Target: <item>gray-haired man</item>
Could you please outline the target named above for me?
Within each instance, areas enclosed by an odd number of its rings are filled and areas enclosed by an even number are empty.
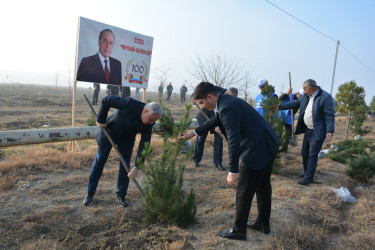
[[[304,82],[303,87],[305,94],[299,99],[295,101],[279,105],[279,109],[283,110],[290,109],[300,108],[300,113],[297,124],[295,134],[305,133],[303,141],[302,150],[303,165],[304,171],[300,176],[305,178],[297,183],[302,185],[306,185],[313,182],[318,160],[318,154],[322,147],[325,138],[331,139],[334,133],[335,115],[332,96],[318,86],[314,80],[309,79]]]
[[[107,128],[125,161],[129,165],[137,133],[141,133],[141,138],[138,149],[137,157],[140,155],[144,147],[144,143],[151,141],[152,128],[155,122],[162,114],[162,107],[158,104],[154,102],[146,104],[129,97],[125,98],[111,96],[107,96],[103,99],[99,110],[96,124],[100,128]],[[91,169],[88,185],[88,193],[82,203],[86,206],[91,204],[97,188],[99,180],[102,174],[104,166],[108,158],[112,145],[101,129],[96,136],[98,147],[98,151]],[[130,205],[129,201],[125,197],[128,189],[129,179],[134,180],[138,174],[138,170],[134,167],[128,174],[120,161],[117,185],[117,198],[121,206],[126,207]],[[107,119],[107,115],[110,108],[116,109]]]

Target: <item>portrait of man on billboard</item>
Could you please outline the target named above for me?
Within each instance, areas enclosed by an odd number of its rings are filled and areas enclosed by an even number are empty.
[[[115,36],[110,29],[105,29],[100,32],[98,40],[98,52],[91,56],[83,57],[79,65],[77,76],[77,81],[82,81],[100,83],[116,85],[121,85],[122,79],[121,62],[111,56],[115,43]]]
[[[153,39],[154,38],[93,20],[82,17],[79,17],[79,31],[77,39],[76,64],[75,79],[78,81],[94,83],[107,84],[107,94],[116,95],[120,92],[122,97],[130,96],[130,87],[143,88],[147,88],[151,61]]]

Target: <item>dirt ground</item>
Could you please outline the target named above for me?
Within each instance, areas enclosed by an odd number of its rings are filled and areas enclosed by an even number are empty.
[[[186,165],[184,186],[187,191],[193,188],[196,194],[197,212],[194,224],[186,228],[179,228],[173,225],[151,224],[144,220],[142,197],[134,184],[130,183],[127,197],[132,205],[127,208],[120,207],[116,199],[116,183],[118,168],[118,157],[112,152],[101,179],[92,205],[88,207],[81,205],[86,192],[89,173],[97,148],[94,140],[79,141],[84,152],[66,152],[67,142],[0,148],[0,181],[9,180],[11,175],[16,182],[0,190],[0,249],[276,249],[375,249],[375,183],[374,178],[365,184],[355,182],[346,173],[346,166],[325,158],[319,160],[315,183],[307,186],[301,186],[297,184],[302,167],[302,161],[300,156],[302,136],[298,136],[298,146],[289,148],[289,152],[282,155],[281,174],[272,176],[273,195],[271,221],[271,234],[267,235],[248,230],[246,241],[229,240],[216,236],[217,231],[230,228],[234,220],[235,208],[235,189],[226,185],[226,172],[217,170],[213,164],[213,137],[209,136],[205,146],[204,156],[200,168],[195,168],[192,161],[182,162]],[[68,88],[59,88],[34,85],[0,84],[0,130],[37,129],[45,125],[52,127],[71,127],[71,101]],[[91,114],[82,96],[83,92],[91,98],[92,89],[78,89],[77,100],[77,126],[83,126]],[[341,202],[327,186],[336,188],[347,187],[359,202],[353,204]],[[333,139],[324,143],[325,148],[343,139],[347,120],[343,117],[336,117],[336,132]],[[184,109],[178,100],[178,96],[174,95],[171,102],[166,103],[176,119],[182,116]],[[255,197],[249,220],[255,220],[257,213]],[[151,146],[157,147],[161,145],[161,140],[156,134],[152,140]],[[223,165],[228,164],[228,154],[224,142]],[[375,129],[375,120],[370,118],[365,124]],[[148,93],[146,99],[156,100],[156,93]],[[375,136],[373,132],[363,138],[375,141]],[[144,177],[141,173],[137,181],[143,186]],[[103,97],[105,92],[102,87],[99,100]],[[197,110],[193,108],[191,117],[195,117]],[[354,191],[357,186],[364,187],[358,191]],[[16,166],[17,171],[6,166]]]

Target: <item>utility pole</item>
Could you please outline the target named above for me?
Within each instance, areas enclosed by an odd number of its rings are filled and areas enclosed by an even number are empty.
[[[335,72],[337,60],[338,50],[340,42],[341,41],[337,40],[337,44],[335,58],[333,72],[331,87],[331,92],[330,90],[331,97],[332,95],[334,82]]]

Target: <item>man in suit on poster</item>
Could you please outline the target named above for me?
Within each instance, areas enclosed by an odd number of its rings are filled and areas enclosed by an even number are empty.
[[[79,66],[76,80],[81,81],[91,82],[98,83],[102,83],[121,86],[122,80],[121,62],[118,60],[110,56],[112,52],[115,42],[115,37],[110,29],[105,29],[100,32],[98,41],[99,49],[98,53],[94,54],[94,55],[82,58],[81,62]],[[111,86],[112,87],[117,89],[119,87]],[[116,91],[118,94],[118,90]]]
[[[195,89],[193,97],[202,107],[215,111],[215,115],[197,128],[195,131],[187,133],[179,137],[179,139],[187,139],[191,138],[195,135],[201,135],[218,125],[228,142],[229,163],[227,181],[231,185],[237,185],[236,196],[236,213],[234,225],[230,230],[224,230],[217,232],[218,235],[229,239],[246,240],[247,234],[246,235],[247,228],[260,231],[266,234],[270,234],[270,227],[269,222],[271,211],[271,203],[272,191],[270,179],[274,160],[278,150],[278,138],[274,131],[267,121],[247,103],[243,100],[239,98],[219,93],[213,84],[206,82],[201,82]],[[257,197],[258,209],[258,216],[255,223],[248,223],[248,218],[252,201],[255,193]],[[238,173],[238,185],[236,179]]]

